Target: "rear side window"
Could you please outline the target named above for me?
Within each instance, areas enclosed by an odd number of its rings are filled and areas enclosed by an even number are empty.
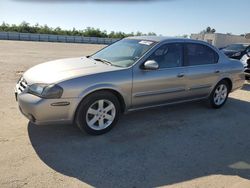
[[[188,66],[203,65],[210,64],[214,64],[218,62],[219,57],[217,53],[209,47],[201,44],[193,44],[189,43],[191,44],[186,44],[185,50],[186,54],[185,61],[185,65]]]

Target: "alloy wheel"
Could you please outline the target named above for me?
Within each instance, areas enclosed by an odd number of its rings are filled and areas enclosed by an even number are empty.
[[[102,99],[103,100],[98,100],[93,103],[88,109],[86,115],[86,119],[87,125],[91,128],[95,130],[101,130],[105,129],[109,126],[111,125],[115,118],[116,114],[116,110],[115,106],[111,101]]]
[[[224,84],[219,84],[214,93],[214,103],[219,106],[220,105],[224,103],[226,99],[228,94],[228,90],[226,85]]]

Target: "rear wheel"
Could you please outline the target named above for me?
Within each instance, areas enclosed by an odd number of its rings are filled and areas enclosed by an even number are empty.
[[[77,125],[80,129],[81,130],[93,135],[98,135],[103,134],[111,130],[116,124],[119,118],[120,114],[120,105],[118,100],[116,96],[110,92],[104,91],[100,92],[97,92],[90,95],[85,98],[81,103],[77,111],[76,118],[76,123]]]
[[[221,108],[226,102],[228,98],[229,92],[229,85],[227,81],[223,80],[217,84],[211,94],[209,98],[210,105],[214,108]]]

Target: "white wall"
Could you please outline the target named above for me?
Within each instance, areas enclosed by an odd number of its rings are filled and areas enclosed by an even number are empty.
[[[232,35],[216,33],[212,34],[206,33],[208,34],[191,34],[191,37],[192,39],[201,40],[208,42],[215,46],[219,48],[222,47],[224,47],[230,44],[237,43],[250,43],[250,39],[245,38],[244,36]]]
[[[52,42],[79,43],[106,44],[111,44],[115,42],[120,39],[107,38],[91,37],[76,36],[58,35],[40,34],[28,33],[8,32],[0,32],[0,40],[12,40],[31,41],[41,41]]]
[[[230,44],[237,43],[250,43],[250,39],[246,39],[245,37],[241,36],[233,35],[219,34],[215,34],[215,44],[213,44],[217,47],[224,47]]]

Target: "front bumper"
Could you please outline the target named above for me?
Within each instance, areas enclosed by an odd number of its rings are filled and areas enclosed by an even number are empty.
[[[250,68],[246,68],[248,69],[245,69],[244,73],[246,77],[250,77]]]
[[[19,93],[15,92],[16,97],[21,113],[31,121],[37,124],[42,124],[59,123],[72,123],[74,119],[74,116],[79,100],[78,98],[60,99],[44,99],[34,95],[27,93]]]
[[[245,56],[243,56],[241,60],[244,66],[244,70],[245,68],[244,73],[246,78],[249,78],[250,76],[250,56],[249,58],[246,54]]]

